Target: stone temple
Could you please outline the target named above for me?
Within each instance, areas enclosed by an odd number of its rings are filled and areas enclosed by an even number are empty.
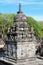
[[[5,57],[9,59],[12,59],[18,61],[16,60],[21,60],[28,59],[32,57],[35,57],[35,50],[36,52],[35,45],[36,47],[35,40],[34,31],[32,26],[28,26],[27,22],[26,17],[23,13],[21,9],[21,4],[19,4],[19,12],[18,10],[16,17],[15,15],[14,20],[13,27],[9,28],[8,29],[6,42],[5,47]]]

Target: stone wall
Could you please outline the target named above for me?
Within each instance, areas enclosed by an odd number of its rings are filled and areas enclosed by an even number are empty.
[[[24,59],[32,57],[35,57],[35,52],[36,50],[35,47],[37,45],[32,42],[21,42],[23,43],[19,42],[17,45],[17,58],[20,59]]]
[[[18,58],[17,57],[17,44],[12,42],[7,41],[5,47],[5,51],[6,49],[5,53],[6,57],[14,59]]]

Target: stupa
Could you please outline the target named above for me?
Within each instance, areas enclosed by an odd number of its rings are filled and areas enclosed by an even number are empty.
[[[12,59],[17,61],[18,60],[22,60],[27,59],[31,57],[35,57],[35,49],[36,51],[35,47],[36,43],[35,45],[35,38],[33,28],[32,26],[28,26],[27,22],[26,17],[23,13],[21,9],[21,4],[19,4],[19,11],[18,11],[16,16],[14,18],[14,22],[13,27],[9,28],[8,27],[7,38],[5,48],[5,54],[6,56],[5,57],[9,59]]]

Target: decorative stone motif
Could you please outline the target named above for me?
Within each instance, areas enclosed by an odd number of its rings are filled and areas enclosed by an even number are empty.
[[[6,57],[13,59],[17,59],[15,60],[20,59],[27,59],[31,57],[35,57],[35,49],[36,51],[35,46],[35,42],[33,41],[35,41],[34,37],[34,33],[32,25],[31,27],[29,26],[28,25],[26,21],[26,16],[22,13],[21,8],[21,4],[19,4],[19,11],[18,11],[16,16],[14,18],[14,23],[13,27],[8,29],[7,35],[8,37],[6,41],[6,53],[5,51]]]

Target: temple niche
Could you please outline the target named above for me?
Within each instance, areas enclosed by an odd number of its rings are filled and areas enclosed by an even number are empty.
[[[26,17],[21,10],[21,4],[19,4],[19,11],[18,11],[16,16],[14,18],[14,22],[13,27],[9,28],[8,29],[6,43],[5,47],[6,49],[5,54],[7,58],[8,56],[9,60],[10,58],[13,59],[17,60],[18,59],[27,59],[31,57],[35,57],[35,55],[36,47],[35,49],[36,44],[36,40],[34,35],[34,31],[32,26],[28,26],[27,22]]]

